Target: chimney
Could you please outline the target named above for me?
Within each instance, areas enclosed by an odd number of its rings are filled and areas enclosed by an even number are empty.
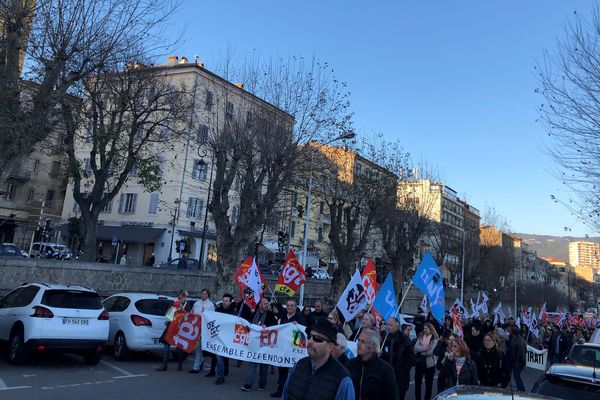
[[[195,54],[194,56],[195,60],[195,64],[202,68],[204,68],[204,63],[198,60],[200,59],[199,55]]]
[[[244,84],[242,83],[237,83],[234,85],[241,89],[244,89]]]
[[[181,61],[180,59],[179,64],[188,64],[188,60],[187,57],[183,56],[182,55]]]
[[[178,56],[169,56],[167,60],[167,66],[172,66],[177,64],[178,62]]]

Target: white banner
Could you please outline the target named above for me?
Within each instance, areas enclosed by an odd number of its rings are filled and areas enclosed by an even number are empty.
[[[547,355],[548,351],[547,349],[541,350],[536,349],[528,345],[527,348],[526,363],[526,367],[540,370],[545,371],[547,362]]]
[[[264,329],[260,326],[252,324],[240,317],[209,311],[205,311],[202,316],[202,329],[201,334],[202,350],[239,360],[285,367],[293,367],[298,360],[307,356],[305,326],[291,323],[270,327]]]

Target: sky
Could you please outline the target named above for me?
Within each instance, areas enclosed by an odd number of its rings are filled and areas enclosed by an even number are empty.
[[[176,55],[186,55],[191,61],[196,53],[209,70],[230,51],[239,59],[256,51],[262,58],[296,56],[315,57],[329,63],[337,78],[348,83],[356,133],[367,134],[382,133],[388,141],[399,140],[415,162],[424,161],[452,188],[483,214],[490,207],[507,220],[513,232],[536,234],[580,236],[596,234],[574,218],[563,206],[552,201],[550,195],[566,196],[565,188],[551,174],[555,164],[543,150],[546,133],[537,121],[537,108],[544,100],[534,92],[538,84],[533,67],[543,61],[544,50],[554,51],[557,39],[564,36],[564,25],[574,14],[589,15],[594,2],[581,0],[397,1],[325,1],[223,0],[217,1],[183,0],[182,6],[174,17],[166,36],[170,40],[180,37]]]

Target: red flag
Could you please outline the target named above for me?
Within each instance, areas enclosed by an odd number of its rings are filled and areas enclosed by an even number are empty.
[[[290,249],[285,261],[284,266],[281,271],[275,288],[275,292],[284,293],[291,297],[298,291],[301,285],[305,283],[306,279],[306,273],[298,261],[293,249]]]
[[[254,309],[258,303],[255,298],[256,298],[253,288],[248,285],[249,280],[249,276],[253,265],[253,257],[249,256],[240,264],[234,276],[234,281],[239,285],[242,298],[247,305],[252,309]],[[260,292],[261,294],[265,287],[264,279],[258,268],[255,268],[258,276],[262,289]],[[251,281],[254,282],[254,279]]]
[[[182,350],[187,353],[192,353],[197,346],[200,338],[201,326],[201,315],[195,314],[181,310],[175,312],[174,317],[168,328],[165,338],[166,342]]]
[[[452,308],[453,333],[457,334],[461,339],[464,335],[461,319],[457,308],[455,304]]]
[[[378,288],[376,276],[376,269],[375,265],[371,259],[369,259],[363,271],[362,278],[363,283],[368,304],[373,304]]]

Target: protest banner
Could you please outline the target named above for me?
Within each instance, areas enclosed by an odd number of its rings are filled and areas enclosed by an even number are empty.
[[[527,367],[544,371],[546,370],[547,358],[548,349],[541,350],[538,350],[528,345],[527,347],[526,364]]]
[[[201,316],[193,313],[179,310],[174,313],[174,317],[169,326],[165,337],[165,341],[170,344],[187,353],[192,353],[196,348],[200,338],[201,320]]]
[[[285,367],[293,367],[298,360],[307,356],[306,345],[307,339],[304,326],[298,324],[290,323],[264,328],[250,323],[241,317],[210,311],[205,311],[202,316],[202,349],[215,354],[239,360]]]

